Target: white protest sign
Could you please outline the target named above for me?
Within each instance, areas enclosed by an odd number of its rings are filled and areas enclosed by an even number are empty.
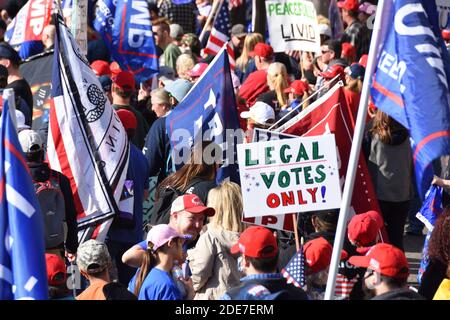
[[[244,217],[254,217],[339,208],[341,200],[341,191],[340,187],[334,133],[326,135],[243,144],[238,145],[238,159],[242,192],[244,205]]]
[[[285,214],[283,215],[274,216],[251,217],[247,218],[243,217],[242,221],[246,223],[262,226],[274,229],[290,232],[294,232],[293,219],[293,214]]]
[[[315,8],[312,2],[301,0],[279,0],[275,1],[266,1],[266,9],[270,41],[275,52],[283,52],[287,50],[295,50],[315,52],[320,52],[320,34],[318,26],[317,15]]]

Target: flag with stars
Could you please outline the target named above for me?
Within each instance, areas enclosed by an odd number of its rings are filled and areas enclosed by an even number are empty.
[[[192,146],[197,145],[203,141],[213,141],[219,146],[221,150],[205,150],[205,156],[214,154],[215,159],[224,161],[217,173],[217,182],[228,179],[234,182],[239,182],[239,177],[236,153],[236,146],[239,142],[239,123],[235,96],[231,78],[228,56],[223,48],[210,64],[202,76],[195,84],[186,96],[166,118],[166,129],[170,140],[172,151],[171,158],[178,170],[186,163]],[[218,155],[222,151],[222,158]]]
[[[229,42],[230,38],[231,22],[229,11],[229,7],[228,0],[223,0],[217,15],[215,19],[213,27],[209,38],[206,46],[204,50],[205,53],[211,55],[216,56],[225,43],[227,43],[227,50],[231,69],[234,70],[235,66],[235,61],[234,52]]]
[[[305,269],[305,258],[303,250],[303,245],[301,245],[299,251],[294,255],[286,266],[286,267],[282,269],[282,273],[283,277],[287,279],[287,283],[291,283],[297,287],[301,288],[305,288],[306,284]]]
[[[11,119],[7,99],[4,100],[0,132],[1,139],[0,156],[0,300],[25,299],[47,299],[48,293],[47,276],[45,258],[44,231],[43,221],[30,174],[21,149],[16,131]]]

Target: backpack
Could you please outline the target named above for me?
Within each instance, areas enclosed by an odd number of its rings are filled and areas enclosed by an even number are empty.
[[[170,186],[161,192],[159,199],[155,203],[152,210],[149,221],[149,224],[154,226],[160,224],[168,224],[170,219],[170,209],[173,202],[177,197],[182,195],[187,191],[180,191]],[[197,183],[203,181],[200,179],[195,179],[185,188],[188,190]]]
[[[46,249],[57,248],[66,241],[67,227],[65,213],[65,203],[58,178],[54,176],[50,172],[49,180],[42,182],[33,180],[36,194],[44,220],[45,234],[45,243]]]

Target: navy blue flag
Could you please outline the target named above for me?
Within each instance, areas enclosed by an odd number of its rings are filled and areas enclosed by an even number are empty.
[[[425,199],[420,210],[416,215],[419,220],[423,222],[428,230],[427,236],[426,236],[422,252],[422,258],[418,272],[417,277],[418,283],[421,283],[422,276],[428,266],[430,259],[429,260],[428,250],[429,242],[434,226],[436,220],[443,211],[442,202],[442,187],[431,185],[430,189],[427,191]]]
[[[223,164],[218,171],[217,182],[228,178],[232,181],[239,182],[239,177],[236,153],[236,144],[242,142],[244,135],[239,126],[235,96],[230,73],[230,66],[227,52],[224,47],[215,58],[202,76],[183,100],[166,118],[166,128],[171,142],[173,161],[177,170],[185,163],[191,147],[202,141],[213,141],[221,147]]]
[[[159,70],[158,61],[153,35],[147,0],[98,0],[97,5],[96,18],[94,22],[94,28],[99,32],[109,49],[113,60],[117,61],[121,68],[134,74],[137,82],[143,82],[149,79]]]
[[[47,299],[48,295],[47,275],[45,259],[44,228],[42,215],[35,194],[35,189],[19,143],[17,134],[9,112],[8,102],[4,100],[0,132],[1,139],[0,156],[0,300],[25,299]]]
[[[430,184],[433,176],[431,162],[440,156],[450,154],[450,116],[448,83],[450,72],[449,55],[441,38],[435,1],[415,0],[387,0],[385,4],[382,17],[382,47],[379,54],[371,91],[373,102],[380,109],[394,118],[409,130],[410,134],[416,175],[419,193],[422,199]]]
[[[305,268],[305,258],[303,250],[303,245],[300,245],[299,251],[294,255],[286,266],[281,272],[283,276],[287,279],[287,283],[291,283],[296,286],[303,289],[306,285]]]

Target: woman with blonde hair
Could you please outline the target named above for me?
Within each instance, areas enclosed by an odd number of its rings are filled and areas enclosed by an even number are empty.
[[[190,75],[189,77],[188,72],[192,70],[194,68],[195,64],[194,58],[189,54],[184,53],[186,54],[182,54],[177,58],[176,63],[176,71],[178,75],[179,78],[183,79],[190,80]]]
[[[168,114],[172,110],[172,106],[170,102],[170,97],[168,92],[162,88],[158,88],[158,89],[153,90],[150,95],[151,97],[151,108],[158,118],[162,117]]]
[[[250,54],[254,49],[255,45],[258,43],[263,43],[264,41],[263,36],[259,33],[249,33],[246,37],[244,43],[244,47],[241,56],[237,59],[235,72],[239,79],[242,84],[246,78],[251,72],[256,71],[256,67],[254,62]]]
[[[242,199],[240,186],[232,182],[222,182],[220,185],[210,191],[208,197],[208,206],[216,209],[216,214],[210,220],[205,232],[201,235],[195,247],[188,251],[189,266],[191,270],[194,289],[196,292],[195,299],[202,300],[218,299],[229,289],[238,285],[241,274],[238,268],[237,258],[231,254],[230,249],[238,240],[240,234],[244,229],[244,224],[241,222],[243,209]]]
[[[285,90],[289,87],[288,80],[288,74],[285,65],[279,62],[271,63],[267,71],[267,83],[269,87],[270,91],[263,93],[258,96],[257,101],[262,101],[274,108],[276,115],[281,110],[285,110],[288,106],[288,94],[285,93]]]

